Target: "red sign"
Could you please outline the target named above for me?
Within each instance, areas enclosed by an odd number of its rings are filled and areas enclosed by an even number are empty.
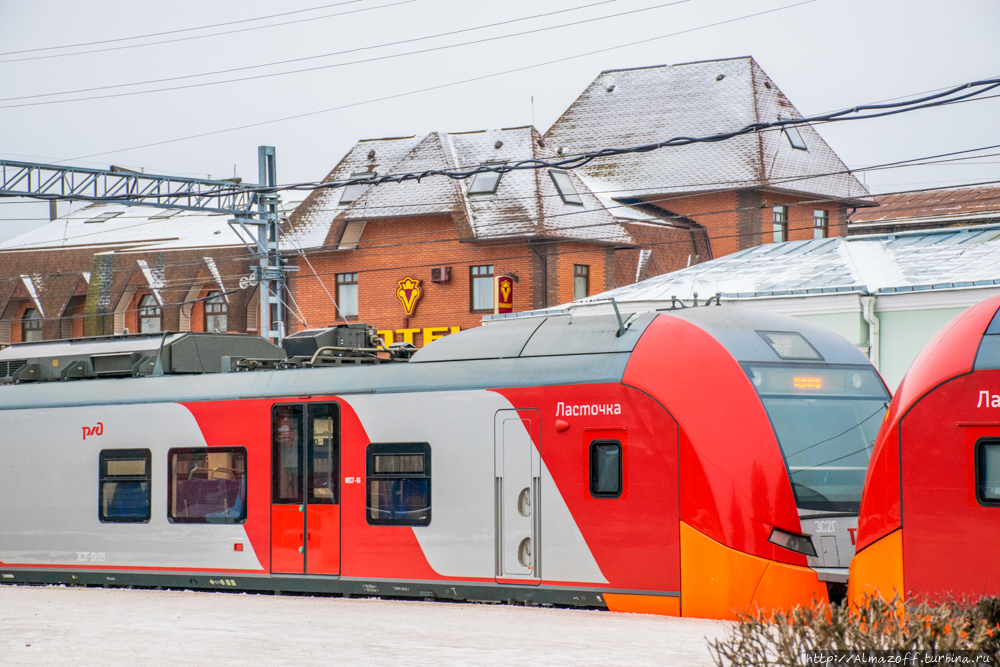
[[[500,276],[497,280],[497,313],[513,313],[513,290],[514,282],[513,278],[506,276]]]

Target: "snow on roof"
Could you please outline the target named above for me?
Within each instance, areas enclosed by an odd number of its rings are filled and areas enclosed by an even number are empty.
[[[660,301],[670,302],[673,297],[689,301],[696,292],[702,300],[717,293],[730,298],[827,294],[841,292],[902,292],[993,285],[1000,285],[1000,224],[977,227],[955,228],[930,232],[848,237],[761,245],[684,269],[605,292],[580,301],[604,300],[613,297],[619,302]]]
[[[705,136],[739,129],[752,123],[803,117],[751,57],[602,72],[544,135],[547,143],[568,155],[605,148],[645,145],[678,136]],[[594,182],[594,189],[607,191],[614,198],[756,186],[847,200],[869,197],[863,185],[848,173],[802,179],[805,175],[847,171],[845,165],[811,126],[798,126],[808,150],[794,150],[784,132],[776,130],[736,137],[722,142],[663,148],[647,153],[599,158],[579,171]]]
[[[952,188],[878,196],[873,197],[879,206],[875,208],[860,209],[851,216],[851,224],[899,222],[934,221],[943,221],[995,217],[1000,216],[1000,186],[978,186],[963,188]]]
[[[0,243],[0,252],[35,250],[52,250],[85,247],[110,247],[123,250],[168,250],[236,246],[252,241],[244,232],[237,234],[227,223],[233,216],[226,214],[209,214],[193,211],[113,204],[91,204],[34,229]]]
[[[431,176],[421,180],[371,186],[349,204],[339,204],[343,188],[315,192],[292,215],[286,237],[300,247],[315,247],[323,244],[335,219],[366,220],[434,215],[454,215],[467,221],[474,237],[478,239],[531,236],[564,237],[608,243],[631,243],[631,237],[577,175],[570,175],[583,200],[583,207],[564,204],[547,170],[523,170],[503,174],[494,194],[468,195],[471,179],[455,180],[440,176]],[[424,136],[358,142],[326,178],[326,182],[347,180],[354,174],[373,171],[380,175],[416,172],[427,169],[472,168],[488,162],[512,162],[555,156],[532,126],[458,133],[433,132]]]

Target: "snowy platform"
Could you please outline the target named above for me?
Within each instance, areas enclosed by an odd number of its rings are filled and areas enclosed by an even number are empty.
[[[0,586],[0,665],[332,665],[586,665],[664,665],[679,666],[712,665],[707,640],[724,636],[729,624],[724,622],[581,610],[432,602],[231,594],[206,592]]]

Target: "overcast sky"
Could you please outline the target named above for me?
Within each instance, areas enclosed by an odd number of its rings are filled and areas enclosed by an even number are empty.
[[[995,0],[689,0],[667,4],[666,0],[303,0],[118,1],[0,0],[0,159],[61,163],[102,168],[115,165],[159,173],[256,181],[257,145],[276,146],[279,182],[321,180],[357,139],[535,124],[543,133],[601,70],[752,55],[804,115],[916,94],[1000,74],[1000,2]],[[881,119],[822,126],[819,131],[850,168],[1000,144],[999,97]],[[1000,146],[971,161],[868,172],[860,176],[874,193],[1000,180]],[[47,203],[12,204],[0,200],[0,242],[49,219]],[[222,81],[317,67],[322,69],[227,83]],[[145,94],[120,94],[194,84],[210,84]]]

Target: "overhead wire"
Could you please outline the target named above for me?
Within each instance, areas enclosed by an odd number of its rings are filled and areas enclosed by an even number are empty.
[[[502,71],[375,98],[334,107],[318,110],[216,130],[114,150],[99,152],[58,161],[61,163],[84,159],[195,139],[314,116],[432,91],[466,84],[564,62],[655,41],[786,10],[812,3],[819,0],[802,0],[796,3],[699,26],[675,32],[555,59]]]
[[[552,26],[543,27],[520,32],[394,54],[383,55],[346,62],[336,63],[280,72],[269,73],[237,78],[161,88],[59,100],[0,105],[0,109],[10,109],[124,97],[214,86],[232,83],[263,79],[382,61],[447,50],[533,34],[660,9],[686,3],[693,0],[673,0],[663,4]],[[325,57],[382,47],[376,46],[348,50],[342,52],[281,61],[273,64],[282,64]],[[167,81],[214,75],[221,72],[214,72],[205,74],[189,75],[158,80]],[[149,81],[98,88],[94,90],[144,85],[158,81]],[[272,66],[272,64],[264,64],[230,69],[223,72],[240,71]],[[39,97],[64,94],[68,93],[54,93],[28,97]],[[404,40],[399,43],[418,40]],[[420,39],[429,39],[435,36]]]
[[[237,20],[186,28],[158,32],[128,37],[107,39],[89,42],[12,51],[0,52],[0,57],[10,55],[88,46],[120,42],[194,31],[240,24],[321,10],[348,4],[354,4],[364,0],[345,0],[345,1],[314,7],[278,13],[260,17]]]

